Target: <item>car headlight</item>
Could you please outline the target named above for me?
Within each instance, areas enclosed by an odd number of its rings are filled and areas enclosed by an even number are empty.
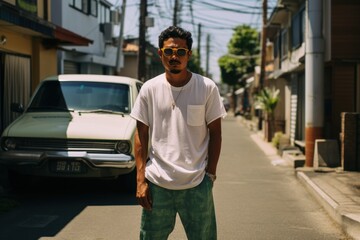
[[[15,150],[16,148],[16,141],[14,139],[10,138],[6,138],[2,143],[2,148],[7,151],[11,150]]]
[[[115,150],[119,153],[128,154],[131,152],[131,143],[128,141],[119,141],[115,146]]]

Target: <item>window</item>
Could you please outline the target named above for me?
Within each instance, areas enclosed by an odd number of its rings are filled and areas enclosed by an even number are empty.
[[[98,0],[70,0],[70,6],[74,7],[76,9],[86,14],[90,14],[96,17],[97,16]]]
[[[98,1],[96,0],[90,0],[90,14],[94,16],[97,16],[98,6]]]
[[[280,42],[280,38],[281,37],[277,36],[276,37],[274,40],[274,47],[273,49],[274,53],[273,51],[274,58],[278,58],[276,57],[280,56],[280,45],[281,47]]]
[[[300,47],[304,40],[305,22],[305,9],[303,8],[296,14],[292,20],[292,30],[291,34],[292,38],[292,48],[295,49],[299,47]]]
[[[306,23],[305,12],[305,7],[301,12],[302,18],[301,16],[302,27],[301,25],[301,30],[302,42],[306,41],[305,40]]]
[[[281,59],[287,58],[288,50],[288,31],[287,29],[283,29],[281,32]]]
[[[31,111],[57,111],[80,110],[100,110],[98,109],[117,111],[128,113],[130,112],[130,96],[129,85],[125,84],[92,82],[71,82],[47,81],[42,84],[34,98],[28,110]]]
[[[274,40],[274,49],[273,47],[274,62],[278,69],[279,68],[280,70],[281,66],[282,51],[281,49],[281,33],[278,33],[278,34]]]
[[[301,15],[299,13],[297,14],[296,14],[292,20],[292,47],[293,49],[298,48],[301,44],[301,36],[300,32],[301,26],[301,18],[300,20]]]
[[[99,23],[109,23],[111,21],[111,17],[110,14],[111,16],[110,6],[108,6],[102,3],[100,3],[99,13],[98,15],[98,19]]]
[[[70,5],[79,10],[83,11],[83,0],[73,0],[72,4],[70,4]]]
[[[47,21],[50,21],[49,16],[49,12],[47,11],[51,10],[49,8],[49,0],[44,0],[43,3],[44,4],[43,9],[43,19]]]

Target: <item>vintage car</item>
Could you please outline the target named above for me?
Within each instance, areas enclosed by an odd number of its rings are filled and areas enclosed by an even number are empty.
[[[3,132],[1,138],[0,163],[8,168],[10,177],[27,175],[53,177],[98,178],[117,178],[122,175],[127,176],[135,182],[134,137],[137,122],[129,116],[130,112],[143,82],[127,77],[83,74],[74,75],[61,75],[50,77],[42,81],[37,88],[28,105],[25,109],[19,104],[12,104],[12,111],[22,112],[21,116],[11,123]],[[128,183],[134,187],[136,183],[132,182]]]

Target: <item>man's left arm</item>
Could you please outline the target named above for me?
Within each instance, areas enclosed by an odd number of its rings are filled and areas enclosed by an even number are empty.
[[[208,163],[207,167],[206,172],[212,175],[216,176],[217,165],[219,158],[221,150],[222,139],[221,124],[221,118],[218,118],[210,123],[208,126],[210,137],[208,149]]]

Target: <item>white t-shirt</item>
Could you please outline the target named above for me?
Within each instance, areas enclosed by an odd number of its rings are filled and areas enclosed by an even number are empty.
[[[162,74],[144,83],[136,100],[131,113],[132,117],[148,126],[150,130],[150,142],[149,160],[146,165],[145,176],[151,182],[162,187],[175,190],[192,188],[200,184],[204,176],[207,163],[207,159],[209,136],[207,125],[220,117],[224,117],[226,113],[216,85],[212,80],[197,74],[192,73],[192,77],[188,83],[182,87],[174,87],[170,85],[166,79],[165,74]]]

